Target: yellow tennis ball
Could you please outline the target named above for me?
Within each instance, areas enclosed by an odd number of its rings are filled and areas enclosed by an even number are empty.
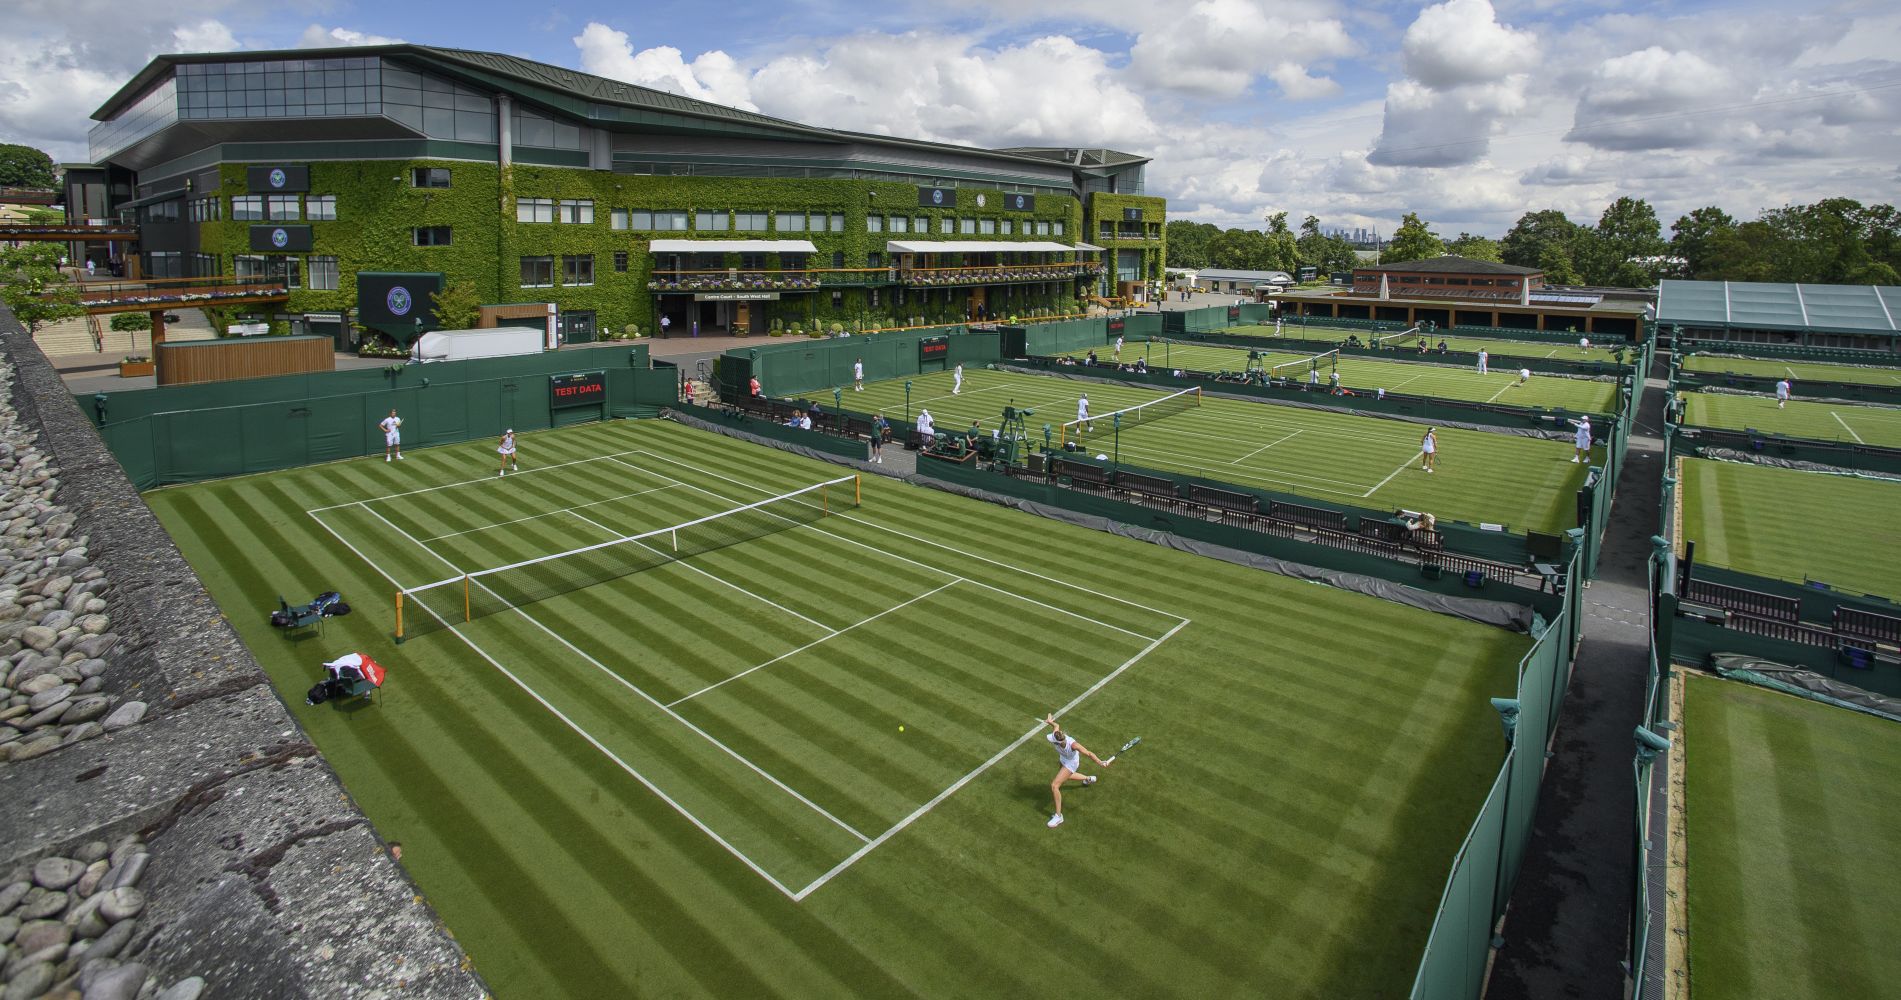
[[[902,724],[898,726],[898,732],[903,732],[905,728]]]

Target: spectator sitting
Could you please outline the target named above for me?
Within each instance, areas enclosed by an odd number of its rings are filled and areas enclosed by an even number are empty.
[[[1439,341],[1437,348],[1437,352],[1441,354],[1447,354],[1449,349],[1447,342],[1443,339]]]
[[[1135,371],[1142,373],[1147,373],[1148,369],[1147,368],[1145,359],[1137,359],[1135,362]]]
[[[1089,350],[1086,356],[1086,366],[1097,366],[1098,361],[1096,353],[1092,350]]]

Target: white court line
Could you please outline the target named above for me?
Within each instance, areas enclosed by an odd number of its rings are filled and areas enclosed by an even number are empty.
[[[1237,464],[1261,452],[1303,433],[1304,428],[1292,432],[1268,444],[1264,445],[1233,461],[1228,464]]]
[[[796,901],[800,901],[854,864],[864,856],[925,815],[950,796],[1044,730],[1040,724],[1025,733],[900,821],[867,843],[830,870],[791,896]],[[1057,711],[1057,716],[1066,715],[1078,705],[1143,658],[1191,622],[1183,618],[1179,624],[1138,652]]]
[[[1151,641],[1152,637],[1063,608],[1045,603],[1018,593],[977,580],[962,577],[951,571],[926,563],[905,556],[819,527],[815,524],[803,524],[798,526],[808,527],[813,530],[852,545],[860,547],[872,552],[926,569],[947,576],[955,578],[953,582],[960,581],[984,589],[992,591],[1014,599],[1035,605],[1057,613],[1061,614],[1146,641]],[[1103,595],[1087,589],[1070,584],[1063,584],[1077,590],[1108,598],[1130,606],[1183,621],[1182,616],[1167,612],[1163,612],[1108,595]],[[731,498],[692,484],[681,482],[682,485],[729,503],[740,503],[741,501]],[[832,515],[838,517],[896,533],[908,538],[915,537],[857,518],[842,514]],[[988,561],[1000,566],[1008,565],[973,554],[963,553],[972,558]],[[1020,568],[1010,567],[1024,573],[1046,580],[1050,579]],[[728,478],[703,470],[695,470],[722,479]],[[642,471],[652,475],[664,476],[664,474],[642,469]],[[618,458],[614,460],[628,464],[632,468],[640,469]],[[914,539],[921,541],[929,541],[924,539]],[[684,466],[685,463],[676,463]],[[950,551],[959,551],[954,548]]]
[[[960,582],[965,582],[961,578],[952,580],[930,591],[879,612],[796,649],[787,652],[709,685],[665,705],[669,709],[684,702],[792,656],[810,649],[835,637],[936,594]]]
[[[757,601],[811,624],[831,634],[837,634],[839,630],[777,603],[710,572],[683,560],[675,559],[674,563],[726,586]],[[577,513],[576,517],[616,537],[626,539],[630,536]],[[644,541],[637,541],[637,545],[664,556],[668,554]]]
[[[454,634],[478,655],[583,739],[751,870],[794,901],[799,898],[784,884],[670,796],[658,786],[554,706],[455,626],[436,616]],[[319,517],[315,510],[307,513],[376,572],[398,589],[403,586],[400,582]]]
[[[1788,372],[1789,376],[1793,379],[1799,378],[1798,374],[1789,366],[1785,366],[1785,371]]]
[[[1390,473],[1375,486],[1367,490],[1361,497],[1369,497],[1379,489],[1383,487],[1394,478],[1409,467],[1413,458],[1409,457],[1406,461]]]
[[[920,407],[927,402],[953,398],[961,398],[981,393],[996,391],[1012,387],[1007,384],[979,389],[967,389],[959,393],[947,393],[915,400],[915,404]]]
[[[1496,400],[1501,395],[1508,390],[1513,387],[1515,383],[1509,382],[1507,384],[1485,402],[1491,402]]]
[[[1849,425],[1834,411],[1830,411],[1830,415],[1855,439],[1858,444],[1865,444],[1866,442],[1855,432],[1853,428]]]
[[[309,509],[305,513],[313,513],[355,506],[363,503],[378,502],[463,486],[494,481],[503,477],[484,477],[420,489]],[[525,475],[613,458],[615,455],[601,455],[547,466],[538,466],[516,474]],[[635,450],[628,450],[614,454],[628,454]]]
[[[455,532],[451,532],[423,539],[424,543],[469,534],[565,513],[574,513],[587,507],[609,503],[650,493],[675,488],[671,483],[667,485],[566,508],[560,508],[542,513]]]
[[[1210,478],[1241,478],[1255,481],[1299,486],[1304,489],[1350,496],[1359,494],[1362,489],[1357,482],[1292,472],[1275,475],[1242,473],[1232,471],[1230,467],[1218,465],[1212,466],[1183,461],[1170,453],[1149,451],[1124,447],[1120,454],[1138,456],[1151,456],[1161,460],[1174,469],[1220,474]],[[1336,489],[1307,483],[1334,483],[1350,487],[1349,489]]]
[[[702,729],[685,719],[629,681],[518,606],[510,606],[510,609],[607,675],[663,712],[771,783],[862,841],[868,839],[861,833]],[[463,571],[448,559],[365,505],[366,509],[426,552],[434,556],[460,575]],[[474,583],[504,604],[509,604],[477,578]]]

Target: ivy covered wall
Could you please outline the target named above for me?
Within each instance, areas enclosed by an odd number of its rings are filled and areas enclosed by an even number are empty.
[[[1128,194],[1094,193],[1089,195],[1083,240],[1113,251],[1140,250],[1144,252],[1144,276],[1151,281],[1161,281],[1166,260],[1166,200],[1160,197]],[[1124,208],[1141,208],[1144,214],[1144,225],[1154,224],[1160,227],[1162,238],[1136,240],[1101,237],[1099,222],[1121,222]],[[1112,277],[1115,266],[1113,253],[1109,261]]]
[[[844,267],[862,268],[891,239],[1090,242],[1081,203],[1074,197],[1039,195],[1035,212],[1005,212],[1003,191],[962,186],[955,210],[920,208],[915,185],[861,180],[721,178],[619,174],[605,171],[516,164],[505,171],[493,162],[410,160],[404,161],[310,161],[310,194],[337,196],[336,221],[299,220],[313,229],[313,249],[308,256],[336,256],[340,271],[338,290],[311,290],[307,260],[302,270],[304,288],[293,292],[286,312],[301,313],[354,308],[357,271],[442,271],[450,281],[471,280],[483,302],[556,302],[563,311],[594,310],[601,331],[617,331],[632,323],[647,333],[656,329],[648,244],[652,238],[809,239],[819,250],[807,266],[825,268],[842,252]],[[934,321],[962,316],[963,289],[907,290],[901,305],[889,286],[877,289],[878,305],[871,305],[872,289],[846,288],[841,307],[833,308],[831,290],[789,294],[765,305],[766,315],[788,325],[918,317]],[[612,210],[619,208],[643,211],[843,213],[843,232],[636,232],[611,229]],[[228,271],[236,255],[249,254],[249,221],[232,220],[231,198],[246,194],[246,163],[221,165],[222,221],[202,224],[202,251],[217,254]],[[1076,281],[1069,279],[1042,286],[1018,286],[991,306],[992,313],[1065,312],[1074,306]],[[940,234],[939,219],[946,217],[1063,223],[1064,233],[1058,236]],[[593,223],[516,223],[516,198],[593,201]],[[525,256],[553,257],[556,287],[520,287],[520,259]],[[562,257],[585,254],[594,257],[594,284],[582,287],[561,286]],[[929,219],[929,233],[867,232],[867,215]],[[414,167],[448,168],[450,188],[415,188],[410,181]],[[446,247],[414,247],[413,229],[449,226],[452,242]],[[614,270],[615,252],[628,253],[628,271]]]

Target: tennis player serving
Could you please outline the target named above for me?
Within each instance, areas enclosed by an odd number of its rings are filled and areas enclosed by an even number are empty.
[[[1046,826],[1053,829],[1065,822],[1062,810],[1062,790],[1066,783],[1072,780],[1080,781],[1085,786],[1093,784],[1098,780],[1096,776],[1079,774],[1080,756],[1086,756],[1105,769],[1115,761],[1113,756],[1105,761],[1077,741],[1069,734],[1064,731],[1051,713],[1041,720],[1053,730],[1046,738],[1055,748],[1059,758],[1060,768],[1050,785],[1054,803],[1054,813]]]

